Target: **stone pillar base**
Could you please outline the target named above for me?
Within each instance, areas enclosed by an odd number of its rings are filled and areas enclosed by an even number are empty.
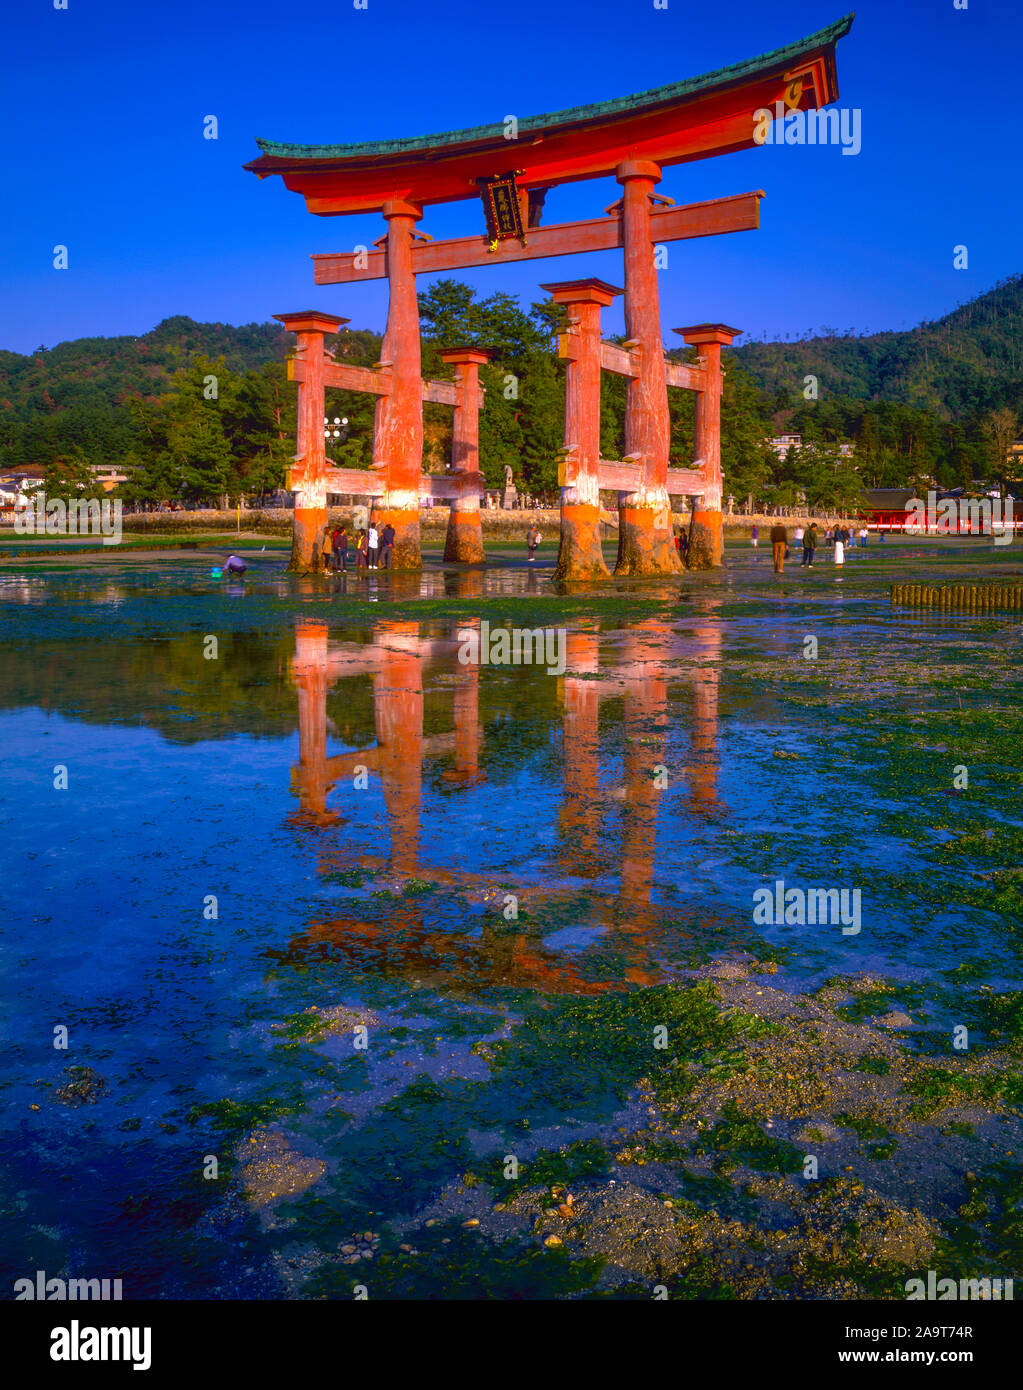
[[[324,532],[328,522],[327,507],[300,508],[296,507],[293,516],[293,540],[288,572],[302,574],[323,572],[322,547]]]
[[[684,568],[675,546],[671,523],[671,512],[660,506],[633,506],[619,503],[619,547],[615,575],[630,575],[678,574]],[[665,515],[669,520],[665,526]]]
[[[395,534],[391,564],[393,570],[420,570],[422,566],[420,542],[420,517],[418,507],[414,510],[380,506],[373,509],[373,521],[379,533],[387,523],[394,527]]]
[[[484,563],[486,559],[482,540],[481,515],[478,509],[467,511],[457,511],[452,507],[449,514],[443,558],[445,562],[472,564]]]
[[[599,505],[563,502],[561,508],[560,544],[554,579],[563,581],[586,580],[609,577],[609,572],[603,556],[600,535]]]
[[[719,567],[723,564],[723,535],[722,514],[720,510],[695,509],[693,513],[688,560],[688,567],[692,570],[702,570]]]

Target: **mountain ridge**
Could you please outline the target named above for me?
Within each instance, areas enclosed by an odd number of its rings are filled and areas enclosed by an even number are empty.
[[[935,320],[922,322],[911,329],[861,335],[830,333],[792,341],[749,342],[732,349],[732,355],[768,395],[801,394],[806,375],[817,376],[819,394],[863,401],[890,401],[929,409],[952,421],[961,421],[1007,406],[1023,413],[1023,275],[1017,273]]]

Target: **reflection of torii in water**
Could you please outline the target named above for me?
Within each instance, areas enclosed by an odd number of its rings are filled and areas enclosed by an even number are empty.
[[[325,808],[331,786],[363,767],[380,773],[391,829],[391,857],[343,854],[342,862],[372,871],[390,868],[408,878],[475,889],[492,888],[494,875],[420,866],[419,829],[424,758],[454,752],[454,766],[446,780],[468,787],[483,779],[479,766],[478,667],[456,661],[461,642],[418,637],[419,623],[378,623],[372,644],[329,648],[326,626],[306,623],[297,629],[293,675],[299,690],[300,762],[292,777],[301,805],[300,824],[335,825],[341,818]],[[620,645],[614,676],[597,678],[600,636],[594,629],[568,637],[567,672],[562,680],[565,783],[560,825],[563,845],[559,868],[570,877],[599,872],[598,840],[606,812],[606,796],[600,793],[598,719],[600,698],[625,694],[625,741],[621,895],[594,901],[598,916],[635,939],[654,927],[657,914],[651,905],[659,805],[663,794],[656,772],[665,755],[668,659],[682,657],[687,665],[676,673],[693,681],[694,699],[689,809],[703,815],[717,807],[715,754],[720,626],[711,620],[685,637],[659,621],[629,629]],[[387,922],[375,923],[344,917],[313,925],[292,947],[305,950],[320,948],[358,959],[370,953],[378,965],[413,966],[418,976],[429,975],[445,960],[444,975],[572,992],[596,992],[615,986],[585,981],[567,960],[530,936],[484,928],[483,940],[427,930],[422,903],[405,899],[393,904]],[[339,678],[362,673],[372,674],[377,747],[326,757],[326,693]],[[423,665],[436,661],[455,661],[454,732],[423,737]],[[543,898],[570,896],[575,888],[548,882]],[[638,983],[653,983],[649,970],[629,971],[626,977]],[[700,655],[716,664],[692,666],[694,638]],[[502,881],[515,888],[514,876],[501,874]],[[521,885],[527,898],[536,884]]]
[[[600,635],[594,630],[570,634],[563,698],[564,790],[560,821],[563,843],[561,866],[565,872],[588,877],[600,872],[600,836],[607,815],[605,795],[600,792],[599,749],[599,704],[602,699],[623,697],[624,740],[621,837],[621,891],[607,906],[605,920],[611,921],[617,934],[657,955],[660,914],[652,902],[658,817],[666,786],[667,687],[669,678],[686,678],[693,689],[692,760],[688,770],[688,810],[701,817],[721,808],[717,793],[717,695],[720,624],[710,621],[685,635],[657,619],[627,628],[618,647],[613,676],[608,677],[606,650],[604,671],[598,680]],[[653,983],[656,978],[646,965],[625,971],[625,978],[635,983]],[[682,664],[669,673],[668,662],[681,657]]]
[[[353,862],[371,871],[390,868],[410,878],[482,889],[492,886],[494,875],[422,868],[417,862],[423,758],[453,751],[455,764],[445,779],[465,788],[484,780],[479,768],[478,666],[456,662],[461,641],[421,639],[417,623],[383,623],[376,626],[372,645],[329,650],[325,625],[303,625],[297,631],[293,675],[300,692],[300,762],[292,777],[302,805],[301,823],[327,825],[341,819],[325,809],[329,788],[361,766],[379,772],[391,826],[391,859],[360,855]],[[581,979],[559,956],[523,934],[484,925],[482,937],[468,939],[426,928],[422,901],[403,899],[388,905],[386,921],[373,922],[347,915],[312,924],[291,948],[304,953],[317,949],[358,962],[369,955],[378,969],[411,967],[420,980],[437,974],[479,987],[503,984],[574,993],[599,993],[609,987]],[[364,672],[372,674],[377,747],[330,758],[326,756],[326,691],[337,679]],[[424,738],[422,667],[430,661],[456,660],[453,712],[455,727],[452,733]],[[475,619],[460,626],[477,627]]]
[[[712,621],[684,635],[656,619],[628,628],[619,647],[613,675],[599,669],[599,632],[581,630],[569,635],[564,686],[564,796],[560,825],[570,844],[562,858],[562,866],[579,873],[592,866],[605,811],[599,787],[599,701],[624,696],[625,759],[623,893],[645,881],[647,898],[652,874],[656,823],[662,790],[655,768],[664,767],[668,671],[667,664],[672,658],[684,658],[685,666],[669,674],[689,681],[693,690],[692,762],[688,770],[689,810],[699,816],[718,810],[716,746],[720,626]]]
[[[380,774],[392,826],[392,858],[395,869],[410,872],[415,867],[421,775],[424,757],[454,752],[454,767],[447,779],[469,786],[479,779],[478,671],[475,666],[457,666],[454,701],[454,732],[423,738],[423,663],[454,659],[461,644],[456,640],[420,639],[418,622],[378,624],[372,644],[328,649],[328,628],[316,622],[297,627],[292,676],[298,689],[300,756],[291,781],[300,803],[299,824],[336,825],[342,817],[326,808],[326,798],[337,781],[353,778],[360,767]],[[339,679],[360,674],[372,675],[377,746],[330,757],[326,755],[326,694]]]

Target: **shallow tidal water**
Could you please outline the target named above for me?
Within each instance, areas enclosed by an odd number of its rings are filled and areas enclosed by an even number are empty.
[[[889,606],[892,580],[1019,572],[1013,546],[891,544],[854,553],[841,573],[828,563],[774,577],[767,556],[735,547],[722,574],[555,594],[546,568],[528,569],[517,555],[485,571],[291,581],[275,554],[255,558],[244,583],[216,582],[197,560],[0,567],[0,808],[4,845],[2,1246],[3,1286],[26,1274],[122,1278],[125,1298],[348,1297],[358,1277],[379,1297],[537,1296],[630,1288],[627,1259],[605,1285],[593,1255],[515,1223],[501,1198],[537,1183],[625,1182],[615,1151],[649,1114],[650,1037],[672,1000],[722,960],[754,961],[775,989],[797,997],[853,976],[878,981],[908,1018],[897,1045],[913,1057],[951,1058],[953,1027],[968,1021],[975,1051],[1018,1043],[1023,861],[1023,703],[1019,684],[1020,614],[909,613]],[[464,632],[482,623],[560,631],[565,670],[461,662]],[[859,890],[859,928],[753,920],[756,890],[785,887]],[[669,1047],[675,1068],[719,1066],[732,1044],[703,1039]],[[774,1136],[793,1140],[807,1116],[796,1102],[770,1121]],[[678,1155],[647,1184],[659,1200],[680,1190]],[[994,1028],[980,992],[1009,1001]]]

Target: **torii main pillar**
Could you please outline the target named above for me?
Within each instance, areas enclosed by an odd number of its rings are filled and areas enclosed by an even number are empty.
[[[378,397],[374,425],[374,467],[383,468],[385,494],[374,506],[374,519],[379,529],[390,522],[395,531],[392,569],[421,569],[419,498],[423,437],[420,327],[412,255],[416,221],[422,217],[421,206],[395,199],[382,205],[387,223],[386,249],[389,298],[387,322],[381,350],[382,365],[390,368],[392,387],[390,395]]]
[[[597,278],[541,285],[568,311],[568,327],[559,344],[559,355],[566,359],[565,455],[561,470],[560,546],[554,578],[564,580],[585,580],[608,575],[600,541],[599,500],[601,362],[601,309],[610,305],[621,290]]]
[[[619,548],[615,574],[632,575],[675,573],[683,568],[674,543],[667,479],[670,428],[659,305],[659,293],[650,218],[653,191],[661,176],[660,165],[643,160],[620,163],[616,175],[623,188],[621,206],[624,252],[626,338],[638,358],[639,375],[628,380],[625,423],[625,457],[639,464],[642,480],[638,491],[619,494]]]
[[[457,398],[454,410],[451,464],[452,473],[467,487],[451,499],[444,554],[444,561],[474,564],[485,562],[477,482],[479,471],[479,369],[489,361],[490,351],[476,348],[454,348],[440,353],[443,361],[454,366],[456,376]]]
[[[694,429],[694,455],[708,484],[703,494],[695,498],[688,561],[689,569],[705,569],[720,566],[723,562],[722,487],[720,416],[723,375],[721,364],[721,347],[729,345],[742,330],[720,324],[700,324],[674,330],[689,345],[697,346],[705,361],[706,387],[696,395]]]

